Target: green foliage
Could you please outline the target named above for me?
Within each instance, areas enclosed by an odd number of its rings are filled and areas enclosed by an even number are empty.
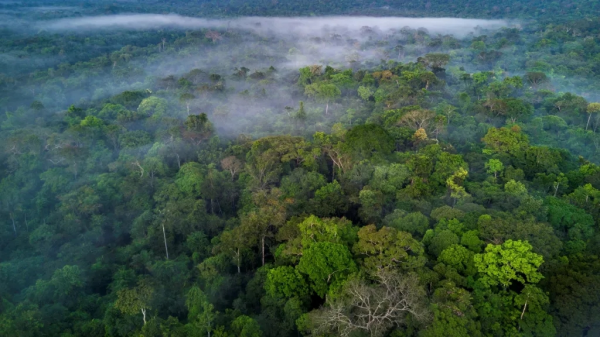
[[[88,16],[140,12],[139,4],[123,1],[110,5],[86,1],[75,10],[61,8],[28,10],[23,4],[2,3],[6,24],[0,46],[0,239],[0,336],[241,336],[290,337],[303,335],[394,336],[596,336],[599,330],[600,202],[600,110],[596,93],[600,76],[598,5],[594,2],[506,1],[500,6],[490,0],[405,2],[399,7],[384,0],[200,2],[147,2],[142,11],[207,17],[361,15],[467,17],[517,19],[521,27],[477,29],[463,37],[408,27],[383,31],[369,26],[345,31],[335,24],[324,33],[316,28],[309,39],[274,27],[268,19],[250,30],[235,25],[185,31],[168,26],[163,29],[46,31],[19,29],[20,24]],[[358,322],[384,309],[402,308],[395,315],[357,329]],[[320,62],[297,70],[292,65]]]
[[[486,145],[485,151],[492,153],[507,153],[513,155],[518,155],[523,152],[528,145],[528,140],[527,136],[521,133],[518,127],[513,129],[501,128],[499,129],[491,128],[482,140]]]
[[[383,270],[391,270],[398,268],[408,270],[420,267],[424,261],[422,258],[423,249],[422,245],[409,234],[405,232],[401,232],[389,227],[384,227],[377,231],[375,225],[369,225],[360,229],[358,233],[358,241],[353,248],[354,253],[361,257],[364,270],[373,274]]]
[[[489,285],[501,285],[506,288],[511,285],[513,281],[517,281],[523,284],[530,283],[537,283],[543,278],[542,274],[538,272],[538,269],[543,262],[543,256],[531,252],[532,247],[528,242],[508,240],[501,245],[488,244],[483,254],[478,254],[474,256],[475,265],[480,273],[484,275],[482,280]]]
[[[360,86],[358,89],[358,93],[361,98],[365,101],[368,101],[373,96],[374,92],[368,87]]]
[[[310,282],[311,289],[320,297],[324,297],[330,289],[335,289],[341,286],[346,277],[358,270],[347,247],[341,244],[328,242],[316,242],[305,249],[296,268],[301,273],[307,275]]]
[[[186,304],[188,311],[188,320],[190,325],[189,330],[195,335],[209,335],[213,329],[213,324],[216,314],[214,311],[214,307],[208,300],[206,296],[201,289],[195,286],[191,288],[188,292],[186,300]]]
[[[357,160],[368,159],[374,156],[385,156],[391,153],[394,149],[394,141],[387,131],[378,125],[370,124],[365,124],[350,129],[346,134],[346,145],[349,150]]]
[[[255,320],[248,316],[243,315],[236,318],[232,323],[232,329],[236,336],[245,337],[262,337],[262,332],[259,325]]]
[[[428,242],[428,249],[434,256],[438,256],[446,249],[451,246],[459,243],[459,237],[454,233],[451,230],[446,229],[438,231],[436,230],[434,234],[429,238],[427,234],[423,240]],[[427,231],[432,233],[434,231]]]
[[[266,283],[265,284],[265,291],[272,296],[287,298],[296,297],[303,300],[309,293],[308,286],[300,273],[292,267],[288,266],[282,266],[269,270]]]
[[[560,233],[565,234],[568,239],[574,241],[584,241],[591,237],[594,233],[595,222],[591,215],[587,214],[582,210],[564,201],[554,197],[548,197],[545,201],[545,203],[548,207],[548,220],[553,227]]]
[[[496,159],[490,159],[485,165],[486,170],[487,168],[487,173],[494,174],[494,178],[496,181],[498,174],[498,172],[502,172],[504,168],[504,167],[501,161]]]

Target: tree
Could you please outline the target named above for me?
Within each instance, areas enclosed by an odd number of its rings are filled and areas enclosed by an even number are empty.
[[[576,242],[583,243],[593,235],[595,223],[593,217],[580,208],[573,205],[564,200],[554,197],[547,197],[544,203],[548,208],[548,221],[556,231],[557,234],[568,240],[566,244],[572,245]]]
[[[447,185],[450,192],[450,196],[454,199],[454,203],[461,199],[463,199],[470,196],[462,185],[466,179],[468,175],[468,171],[464,168],[460,167],[457,171],[446,180]]]
[[[299,272],[308,276],[311,288],[317,295],[323,298],[331,287],[336,288],[340,287],[347,276],[358,270],[346,245],[328,242],[317,242],[312,244],[303,250],[299,263],[296,268]]]
[[[322,132],[318,132],[313,135],[315,145],[331,160],[333,168],[332,171],[332,179],[334,178],[336,167],[343,174],[352,168],[352,155],[347,150],[345,144],[341,140],[339,136],[326,134]]]
[[[246,228],[239,226],[231,230],[227,230],[223,231],[220,237],[220,242],[214,249],[215,252],[224,253],[232,258],[232,262],[236,265],[238,274],[241,273],[242,258],[246,255],[248,255],[252,242],[253,237],[250,236],[245,232]]]
[[[233,181],[235,177],[235,175],[241,171],[243,167],[243,165],[241,161],[234,156],[228,156],[221,160],[221,167],[226,170],[231,174],[231,180]]]
[[[457,108],[445,102],[443,102],[436,107],[436,111],[441,114],[443,114],[446,118],[447,124],[449,125],[451,120],[456,114]]]
[[[425,233],[430,226],[428,218],[419,212],[415,212],[407,214],[400,210],[396,210],[384,218],[384,224],[389,227],[395,228],[396,230],[411,233],[413,237],[422,238]]]
[[[209,39],[214,43],[217,41],[222,39],[222,37],[220,33],[216,31],[214,31],[210,30],[206,32],[205,37]]]
[[[310,144],[305,141],[302,137],[282,136],[271,136],[259,139],[253,142],[250,149],[246,156],[246,163],[245,170],[252,178],[252,182],[257,189],[264,189],[270,184],[278,180],[284,164],[289,163],[296,166],[310,166],[314,161],[317,151],[312,149]]]
[[[131,110],[137,108],[143,99],[147,97],[147,92],[143,91],[125,91],[121,93],[112,97],[111,102],[115,104],[119,104]]]
[[[381,270],[390,271],[400,268],[406,270],[413,269],[419,267],[425,262],[422,257],[423,249],[422,245],[416,240],[412,238],[411,234],[404,232],[400,232],[393,228],[388,227],[384,227],[377,231],[375,225],[369,225],[361,228],[358,232],[358,241],[353,248],[354,253],[361,258],[363,267],[371,274],[376,274]]]
[[[179,100],[183,105],[184,103],[187,109],[187,115],[190,116],[190,105],[192,100],[195,99],[195,96],[189,93],[184,93],[180,95]]]
[[[395,148],[394,140],[386,130],[379,125],[371,124],[366,124],[353,127],[345,134],[346,144],[346,151],[352,153],[355,160],[369,159],[376,155],[381,156],[385,156],[391,153]]]
[[[421,110],[413,110],[403,115],[398,122],[398,125],[407,126],[414,130],[423,129],[427,129],[431,124],[436,116],[436,114],[432,111],[419,109]]]
[[[499,129],[495,128],[490,128],[485,136],[482,140],[486,145],[485,153],[508,153],[514,156],[522,153],[529,145],[529,141],[527,136],[520,132],[520,128],[514,128],[509,129],[504,127]]]
[[[303,124],[306,120],[308,116],[305,110],[304,102],[300,100],[299,104],[299,108],[294,117],[299,121]]]
[[[526,81],[527,81],[535,88],[542,84],[549,82],[549,80],[545,73],[541,72],[527,72],[524,77]]]
[[[154,292],[153,287],[145,280],[140,280],[135,288],[131,289],[122,289],[117,294],[118,298],[115,303],[115,307],[125,314],[134,315],[141,311],[143,317],[143,321],[146,325],[146,320],[147,310],[151,309],[151,303]]]
[[[436,53],[430,53],[432,54],[427,54],[423,57],[419,59],[420,63],[421,63],[427,67],[431,67],[431,69],[435,72],[439,70],[439,69],[443,69],[444,66],[449,63],[450,59],[450,55],[446,54]]]
[[[290,298],[295,297],[301,300],[305,299],[309,294],[309,288],[302,275],[295,268],[288,266],[282,266],[268,270],[267,279],[265,283],[265,289],[267,293],[273,296],[289,299]]]
[[[328,115],[329,104],[331,100],[334,100],[340,96],[341,96],[341,92],[339,88],[334,84],[323,82],[319,82],[305,86],[305,95],[309,97],[313,97],[317,100],[326,103],[325,115]]]
[[[496,181],[498,172],[499,172],[503,171],[504,167],[501,161],[497,159],[490,159],[485,165],[485,167],[488,173],[494,174],[494,181]]]
[[[440,256],[443,251],[450,247],[459,243],[459,238],[457,234],[452,231],[448,229],[438,229],[434,230],[428,230],[424,237],[423,242],[428,244],[428,250],[432,255],[436,256]]]
[[[371,88],[363,86],[360,86],[358,89],[358,93],[361,98],[365,101],[369,101],[372,97],[374,93],[374,92]]]
[[[262,332],[257,322],[252,318],[248,316],[241,315],[232,322],[231,327],[236,336],[243,337],[262,337]]]
[[[185,127],[183,134],[185,138],[190,140],[194,145],[198,146],[201,142],[205,140],[211,136],[213,131],[213,127],[208,119],[206,114],[204,113],[197,115],[189,115],[184,123]]]
[[[589,116],[586,125],[586,131],[588,128],[590,123],[591,117],[592,119],[592,114],[594,114],[598,115],[600,112],[600,103],[590,103],[587,108],[587,112]]]
[[[483,335],[481,325],[477,319],[477,313],[473,307],[472,301],[472,297],[468,291],[457,286],[451,281],[443,281],[442,286],[436,289],[433,294],[432,310],[434,315],[433,323],[422,332],[422,337],[435,337],[439,336],[458,337],[464,337],[468,336],[475,337],[479,337]]]
[[[366,223],[379,222],[383,209],[384,203],[384,197],[381,191],[371,189],[368,185],[359,192],[359,199],[361,206],[359,210],[359,215],[361,219]]]
[[[352,225],[352,222],[344,218],[328,218],[322,219],[311,215],[305,219],[301,223],[297,224],[299,245],[304,249],[310,247],[312,244],[320,242],[327,242],[339,244],[346,246],[351,246],[356,240],[356,236],[357,228]]]
[[[480,273],[482,273],[484,282],[490,285],[501,285],[505,288],[511,285],[513,281],[517,281],[523,284],[539,282],[543,277],[537,270],[543,262],[543,258],[541,255],[531,252],[532,246],[526,241],[518,241],[508,240],[501,245],[488,244],[483,254],[475,254],[474,259],[475,265]]]
[[[438,78],[436,77],[434,73],[429,71],[425,71],[421,69],[414,71],[402,71],[402,78],[411,85],[412,88],[419,91],[422,89],[428,90],[431,85],[439,82]]]
[[[212,331],[215,318],[214,306],[209,302],[206,296],[199,287],[195,286],[188,291],[186,298],[186,305],[188,309],[188,320],[191,324],[190,330],[190,335],[196,335],[205,334],[210,337]]]
[[[341,186],[337,180],[333,181],[315,191],[312,201],[312,208],[317,216],[332,216],[341,213],[345,213],[348,207],[348,201]]]
[[[153,116],[156,118],[165,115],[167,111],[167,101],[161,98],[154,96],[150,96],[150,97],[143,99],[139,105],[137,109],[138,112],[143,114],[146,116]],[[188,113],[189,115],[189,108]]]
[[[254,202],[257,207],[257,209],[248,213],[246,216],[242,217],[240,229],[243,231],[245,236],[260,248],[262,265],[265,265],[267,239],[273,238],[278,229],[285,223],[286,217],[286,211],[287,201],[282,200],[282,192],[278,189],[273,189],[269,192],[263,191],[256,192],[254,196]]]
[[[518,119],[522,119],[533,114],[534,108],[533,106],[519,99],[514,99],[510,98],[504,100],[505,104],[505,110],[502,114],[509,118],[512,123],[516,123]]]
[[[413,274],[401,275],[390,272],[381,271],[376,274],[375,283],[371,285],[361,279],[352,279],[345,284],[340,295],[327,301],[325,307],[309,313],[307,317],[307,328],[317,335],[332,333],[344,337],[350,336],[357,332],[362,332],[374,337],[384,336],[394,327],[400,327],[408,320],[413,320],[424,322],[429,319],[429,314],[424,304],[424,292],[418,283],[418,278]]]

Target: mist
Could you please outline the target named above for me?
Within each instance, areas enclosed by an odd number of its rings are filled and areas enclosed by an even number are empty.
[[[508,25],[507,21],[499,20],[462,19],[456,18],[421,18],[387,17],[383,18],[369,17],[342,17],[338,16],[326,17],[295,17],[291,18],[273,17],[247,17],[228,20],[215,20],[182,16],[173,14],[169,15],[149,14],[136,14],[132,15],[117,15],[61,19],[37,24],[38,28],[53,31],[79,31],[105,29],[138,29],[142,30],[172,28],[182,29],[223,28],[233,28],[252,31],[261,33],[296,34],[307,36],[316,34],[324,30],[358,32],[363,26],[376,27],[382,30],[399,29],[403,27],[424,28],[435,34],[451,34],[457,36],[463,36],[479,28],[490,29],[497,29]]]
[[[465,334],[506,335],[518,330],[530,335],[595,337],[600,329],[598,305],[600,272],[596,257],[600,254],[600,166],[600,103],[593,104],[600,81],[600,20],[567,23],[537,20],[537,9],[525,14],[515,1],[455,1],[397,2],[375,1],[205,0],[96,0],[25,0],[20,5],[0,6],[0,317],[2,335],[128,336],[167,333],[184,336],[192,332],[238,336],[244,332],[265,337],[335,334],[351,322],[328,328],[316,326],[345,312],[376,316],[380,310],[354,301],[356,296],[384,304],[406,302],[409,306],[382,325],[358,334],[435,336],[456,322]],[[504,277],[492,276],[494,269],[512,266],[514,252],[528,270]],[[306,244],[306,227],[340,234],[336,240],[324,234]],[[554,5],[543,7],[555,16],[574,12]],[[509,16],[528,19],[485,20],[476,18]],[[489,314],[489,298],[503,302]],[[374,244],[390,253],[368,251]],[[322,268],[304,268],[325,261]],[[389,289],[407,294],[389,296]],[[587,15],[595,9],[583,4]],[[389,17],[365,16],[381,12]]]
[[[497,29],[509,25],[508,21],[442,18],[310,17],[283,18],[279,17],[245,17],[229,20],[221,20],[187,17],[178,15],[132,14],[32,21],[28,26],[33,30],[66,35],[97,36],[103,39],[112,34],[121,39],[119,33],[127,30],[142,31],[156,38],[154,43],[159,43],[163,37],[175,32],[181,36],[183,30],[202,35],[198,30],[205,29],[220,31],[219,40],[212,43],[173,49],[173,37],[167,37],[164,45],[156,48],[168,48],[150,60],[134,57],[127,61],[119,60],[112,67],[118,69],[122,66],[131,67],[137,70],[125,80],[114,80],[110,74],[88,74],[85,79],[75,77],[76,87],[63,89],[59,99],[34,88],[23,87],[24,92],[36,92],[36,97],[32,97],[55,109],[65,108],[69,102],[87,101],[101,99],[127,89],[142,89],[146,76],[165,77],[172,75],[180,76],[195,68],[229,77],[236,68],[246,67],[252,72],[265,70],[272,66],[279,71],[281,76],[294,77],[300,67],[316,64],[328,65],[338,69],[353,67],[372,67],[384,59],[390,58],[389,52],[401,41],[403,30],[425,30],[430,36],[452,34],[459,38],[471,33]],[[407,46],[401,62],[409,62],[431,51],[427,47]],[[5,70],[18,69],[23,60],[7,56],[2,59]],[[12,25],[18,20],[6,20],[6,28],[20,31],[24,25]],[[247,89],[245,85],[237,85],[234,80],[229,82],[237,92]],[[294,102],[286,96],[284,106]],[[47,65],[53,56],[48,55]],[[274,106],[267,102],[264,106]],[[274,102],[271,96],[267,101]]]

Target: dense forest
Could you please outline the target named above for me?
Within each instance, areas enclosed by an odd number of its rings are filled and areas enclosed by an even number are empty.
[[[288,337],[600,336],[600,85],[600,5],[595,1],[456,1],[357,0],[305,1],[280,0],[83,2],[75,1],[0,2],[0,336]]]

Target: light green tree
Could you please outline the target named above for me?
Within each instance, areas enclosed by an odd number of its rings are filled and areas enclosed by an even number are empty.
[[[141,113],[146,116],[150,116],[159,117],[165,114],[167,110],[167,102],[165,99],[154,96],[150,96],[150,97],[143,99],[137,109],[139,113]]]
[[[500,160],[496,159],[490,159],[486,164],[485,162],[485,166],[487,173],[494,174],[494,181],[497,181],[497,176],[499,171],[500,173],[504,168],[503,164]]]
[[[592,114],[596,114],[600,113],[600,103],[590,103],[587,108],[587,112],[589,116],[587,122],[586,126],[586,130],[588,129],[592,116]]]
[[[470,194],[466,192],[465,188],[462,184],[468,175],[468,171],[464,168],[460,167],[455,173],[446,180],[447,185],[450,191],[450,195],[454,200],[455,203],[459,200],[470,196]]]
[[[330,101],[335,99],[341,95],[341,91],[336,85],[329,83],[321,82],[306,85],[305,90],[305,94],[309,97],[313,97],[318,101],[322,102],[326,104],[325,114],[327,115]]]
[[[371,88],[363,86],[360,86],[358,89],[358,93],[361,98],[365,101],[367,101],[373,96],[374,92]]]
[[[544,276],[537,270],[543,262],[543,256],[532,252],[532,246],[526,241],[518,241],[508,240],[501,245],[488,244],[484,253],[474,255],[474,261],[479,273],[483,274],[483,279],[484,283],[494,286],[499,284],[506,288],[511,285],[513,281],[517,281],[523,284],[539,282]]]
[[[216,315],[213,305],[208,300],[206,296],[199,287],[195,286],[188,291],[186,301],[186,305],[188,309],[188,320],[190,323],[190,329],[189,334],[193,336],[199,336],[205,334],[210,337],[213,329],[213,325]]]
[[[265,283],[265,291],[272,296],[284,298],[289,298],[296,297],[301,299],[309,294],[309,289],[302,275],[295,269],[289,266],[282,266],[268,270],[267,279]]]

